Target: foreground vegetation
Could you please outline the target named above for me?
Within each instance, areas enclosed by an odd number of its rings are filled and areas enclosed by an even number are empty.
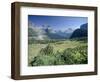
[[[29,50],[28,55],[29,55],[28,58],[29,56],[28,61],[28,65],[31,66],[38,66],[53,65],[64,65],[79,64],[87,64],[87,43],[85,42],[88,42],[84,39],[75,39],[71,40],[55,40],[39,41],[30,41],[28,50],[29,48],[28,52]]]

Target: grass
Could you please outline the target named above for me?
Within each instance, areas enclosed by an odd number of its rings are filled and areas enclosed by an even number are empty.
[[[31,66],[33,65],[33,63],[32,63],[35,59],[36,61],[34,64],[34,67],[35,66],[46,65],[50,65],[54,64],[55,66],[55,64],[59,65],[62,64],[75,64],[84,63],[84,62],[81,62],[82,59],[83,57],[80,53],[81,53],[81,49],[83,54],[85,48],[82,47],[87,46],[87,43],[83,41],[73,40],[61,40],[63,41],[59,41],[51,42],[50,44],[50,42],[43,44],[45,43],[37,43],[29,44],[28,47],[28,65]],[[41,49],[47,49],[45,48],[49,45],[48,44],[53,47],[53,55],[55,56],[50,56],[49,54],[45,56],[46,55],[42,55],[41,57],[41,52],[40,54]],[[76,58],[77,59],[76,61],[75,59],[73,63],[70,62],[72,61],[68,62],[67,63],[68,59],[67,56],[68,54],[72,54],[69,56],[68,56],[70,60],[70,57],[70,56],[74,56],[74,59]],[[63,61],[64,59],[62,59],[61,55],[65,57],[63,58],[67,59],[65,63],[65,61]],[[47,54],[47,50],[46,50],[42,52],[44,53],[46,51]],[[55,63],[56,59],[57,61],[56,63]],[[85,52],[87,52],[86,49]],[[36,62],[37,62],[39,63],[37,64]],[[57,64],[57,63],[58,62],[60,63]],[[87,55],[86,58],[87,60]],[[82,57],[81,59],[80,57],[81,57]],[[86,63],[87,63],[86,61],[85,64]],[[30,64],[31,62],[32,64]],[[41,60],[43,61],[40,61]],[[41,63],[42,62],[44,63]]]

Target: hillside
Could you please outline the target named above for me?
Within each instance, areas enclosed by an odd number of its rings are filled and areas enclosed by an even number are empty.
[[[76,38],[87,37],[88,33],[87,35],[88,29],[88,23],[84,24],[83,24],[79,27],[81,28],[76,29],[72,34],[70,38]]]

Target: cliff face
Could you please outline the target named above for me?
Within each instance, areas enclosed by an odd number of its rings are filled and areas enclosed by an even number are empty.
[[[70,38],[76,38],[87,37],[88,33],[88,23],[84,23],[86,24],[82,24],[79,29],[76,29],[72,34]]]

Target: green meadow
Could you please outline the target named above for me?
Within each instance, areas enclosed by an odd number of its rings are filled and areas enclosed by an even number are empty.
[[[65,65],[80,64],[85,64],[89,63],[87,61],[88,56],[87,58],[87,43],[86,39],[68,39],[66,40],[45,40],[33,41],[29,41],[28,46],[28,66],[40,66],[55,65]]]

